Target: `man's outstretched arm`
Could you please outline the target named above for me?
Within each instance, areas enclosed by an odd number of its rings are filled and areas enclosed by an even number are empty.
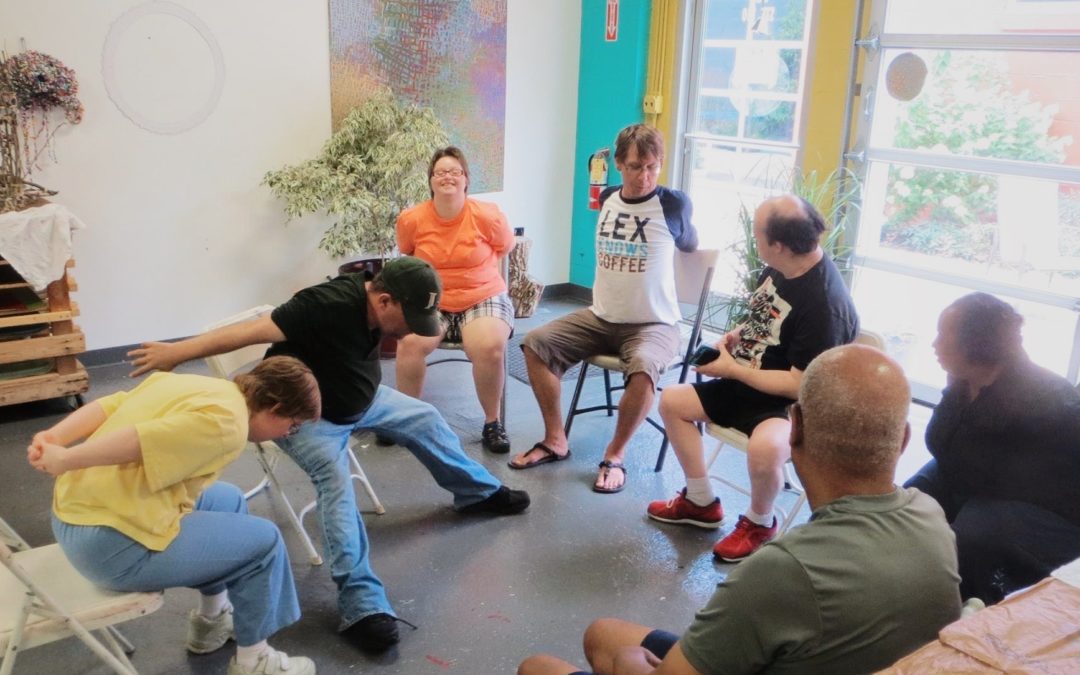
[[[193,359],[229,352],[239,348],[254,344],[280,342],[286,339],[284,334],[272,320],[269,314],[250,321],[229,325],[175,343],[157,342],[147,342],[127,354],[135,368],[129,377],[137,377],[154,370],[170,371],[178,365]]]

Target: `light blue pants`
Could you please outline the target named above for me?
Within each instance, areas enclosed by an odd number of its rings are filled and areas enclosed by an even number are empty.
[[[124,592],[147,592],[176,587],[191,587],[208,596],[227,590],[234,609],[234,623],[237,643],[242,646],[254,645],[299,619],[300,613],[287,552],[277,527],[270,521],[247,514],[246,501],[238,487],[218,481],[207,488],[199,498],[195,510],[180,519],[180,534],[162,551],[152,551],[111,527],[70,525],[52,517],[53,531],[63,551],[76,569],[94,583],[104,588]]]
[[[484,500],[502,485],[487,469],[466,455],[458,438],[438,411],[432,406],[385,386],[379,386],[372,402],[359,420],[352,424],[340,425],[323,420],[303,425],[295,435],[276,442],[310,477],[316,489],[326,558],[330,561],[330,572],[339,589],[340,631],[367,616],[378,613],[394,615],[383,585],[371,568],[367,533],[357,510],[347,450],[350,434],[356,429],[370,429],[406,448],[425,466],[439,485],[454,495],[454,507],[459,509]]]

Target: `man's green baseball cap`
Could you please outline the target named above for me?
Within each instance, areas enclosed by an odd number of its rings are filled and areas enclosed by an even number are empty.
[[[406,324],[413,333],[426,337],[435,337],[441,334],[441,319],[438,307],[442,292],[442,285],[439,275],[429,263],[416,257],[404,256],[386,261],[378,276],[383,286],[402,307]]]

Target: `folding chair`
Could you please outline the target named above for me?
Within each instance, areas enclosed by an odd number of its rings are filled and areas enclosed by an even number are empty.
[[[725,445],[746,453],[748,444],[748,436],[734,428],[708,423],[705,428],[706,433],[719,441],[706,463],[706,469],[709,470]],[[789,469],[791,464],[790,459],[783,465],[784,489],[797,495],[796,501],[788,511],[778,505],[773,505],[779,516],[778,536],[789,529],[798,513],[806,502],[805,492],[793,479],[792,473]],[[862,344],[884,351],[885,343],[882,335],[862,329],[856,338],[855,343]],[[710,473],[709,478],[749,497],[751,494],[750,490],[721,476]]]
[[[284,453],[274,442],[253,443],[255,450],[255,457],[263,471],[263,478],[257,485],[245,493],[245,498],[249,500],[264,490],[279,497],[284,506],[290,524],[300,538],[312,565],[321,565],[323,561],[303,525],[303,518],[315,508],[316,500],[311,501],[298,515],[282,489],[275,472],[278,461]],[[230,379],[237,374],[249,370],[263,358],[270,344],[254,344],[227,353],[210,356],[205,359],[212,373],[218,377]],[[376,514],[381,515],[385,513],[385,509],[373,489],[355,454],[356,438],[350,438],[348,452],[352,471],[351,478],[359,482],[374,505]],[[273,306],[263,305],[245,311],[208,326],[206,331],[264,316],[273,310]]]
[[[498,419],[505,429],[506,423],[506,402],[509,367],[507,349],[504,353],[504,379]],[[426,366],[430,367],[438,364],[459,362],[464,363],[472,363],[466,356],[451,356],[449,357],[436,358],[426,362]],[[444,340],[438,345],[437,350],[456,351],[464,354],[464,345],[460,342],[453,342]],[[505,255],[500,262],[500,274],[508,284],[508,267],[509,255]]]
[[[118,593],[97,588],[72,567],[57,543],[32,549],[4,520],[0,519],[0,636],[0,675],[11,675],[19,652],[72,636],[77,637],[113,671],[122,675],[138,675],[128,657],[135,649],[113,626],[154,612],[163,605],[163,593]],[[105,644],[90,632],[98,630]]]
[[[701,341],[701,330],[713,275],[719,254],[718,250],[700,249],[693,252],[677,251],[675,259],[676,294],[679,305],[693,305],[696,310],[690,322],[690,331],[684,353],[674,359],[669,368],[679,367],[678,384],[685,383],[690,366],[689,359]],[[617,353],[591,356],[582,363],[565,424],[564,433],[568,436],[575,417],[581,414],[603,410],[611,417],[619,408],[612,400],[612,393],[626,388],[626,375]],[[580,408],[578,404],[590,364],[603,369],[606,404]],[[656,472],[661,471],[666,457],[668,441],[664,427],[650,416],[644,420],[664,435],[655,467]],[[623,385],[612,386],[610,376],[611,371],[623,373]]]

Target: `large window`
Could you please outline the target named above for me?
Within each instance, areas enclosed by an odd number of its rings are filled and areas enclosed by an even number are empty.
[[[751,212],[766,194],[786,190],[797,161],[812,0],[694,0],[690,18],[690,74],[683,122],[681,185],[691,196],[703,246],[722,249],[729,260],[720,265],[713,288],[729,293],[736,283],[733,270],[740,264],[729,247],[743,235],[738,218],[742,204]]]
[[[962,3],[937,0],[870,0],[869,33],[860,42],[865,59],[861,102],[852,108],[857,133],[854,146],[846,156],[863,180],[863,202],[858,231],[854,293],[864,325],[887,335],[891,352],[903,360],[920,396],[933,400],[945,378],[930,349],[939,312],[954,299],[975,289],[991,292],[1014,304],[1026,316],[1025,346],[1035,361],[1075,380],[1080,362],[1078,315],[1080,308],[1080,1],[970,0]]]

